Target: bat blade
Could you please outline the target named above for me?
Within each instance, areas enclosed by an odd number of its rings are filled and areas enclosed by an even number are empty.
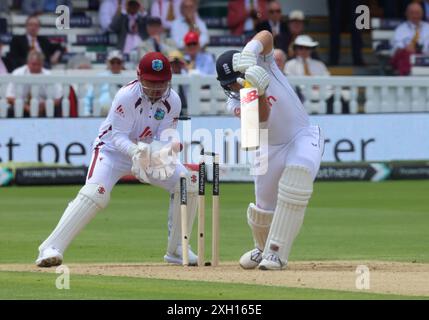
[[[241,148],[248,151],[251,150],[255,150],[259,148],[260,141],[259,136],[259,109],[258,90],[255,88],[251,88],[245,87],[240,90],[241,124]]]

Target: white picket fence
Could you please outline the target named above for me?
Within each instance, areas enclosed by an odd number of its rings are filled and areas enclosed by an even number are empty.
[[[429,77],[333,77],[289,77],[290,83],[295,87],[299,87],[305,99],[304,106],[309,113],[322,114],[326,113],[327,101],[330,96],[334,97],[334,113],[341,113],[341,98],[349,102],[350,113],[422,112],[429,112]],[[61,85],[64,97],[68,97],[70,86],[74,87],[78,100],[78,116],[101,116],[101,107],[95,98],[91,114],[87,114],[84,109],[83,103],[89,87],[94,87],[94,96],[97,97],[103,85],[109,84],[111,98],[117,90],[117,85],[123,85],[134,79],[133,74],[114,76],[104,76],[89,74],[71,74],[62,75],[43,75],[13,76],[9,75],[0,77],[0,118],[6,117],[8,105],[6,97],[6,89],[10,82],[14,84],[17,96],[14,107],[16,117],[22,117],[24,100],[21,94],[25,86],[31,86],[30,115],[35,118],[38,114],[38,94],[40,86],[44,86],[47,92],[46,103],[46,111],[47,117],[54,117],[54,106],[53,99],[54,85]],[[214,115],[226,113],[225,106],[226,96],[214,76],[186,75],[174,75],[172,83],[173,88],[177,90],[179,85],[187,87],[188,115]],[[68,117],[70,106],[68,99],[63,98],[61,104],[62,113],[63,117]]]

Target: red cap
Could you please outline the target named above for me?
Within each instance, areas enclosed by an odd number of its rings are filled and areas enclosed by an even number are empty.
[[[139,63],[137,74],[144,80],[155,81],[171,81],[172,75],[170,63],[167,58],[162,53],[158,52],[150,52],[143,56]]]
[[[199,33],[198,33],[194,31],[190,31],[185,35],[184,40],[185,45],[186,45],[194,43],[198,44],[199,42]]]

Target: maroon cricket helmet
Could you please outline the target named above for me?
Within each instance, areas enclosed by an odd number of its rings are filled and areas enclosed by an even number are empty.
[[[168,58],[159,52],[150,52],[143,56],[139,63],[138,67],[137,74],[141,79],[151,81],[171,81],[172,75],[171,67]]]

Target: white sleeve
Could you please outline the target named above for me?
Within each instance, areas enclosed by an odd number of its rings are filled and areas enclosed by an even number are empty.
[[[134,143],[130,140],[129,136],[132,130],[134,122],[135,116],[135,110],[131,101],[128,96],[124,96],[123,90],[120,90],[116,95],[112,103],[112,106],[109,112],[111,117],[112,123],[112,142],[116,149],[122,153],[127,155],[130,148]]]
[[[228,98],[226,105],[227,111],[231,114],[235,115],[235,109],[240,109],[240,101],[236,99]]]

